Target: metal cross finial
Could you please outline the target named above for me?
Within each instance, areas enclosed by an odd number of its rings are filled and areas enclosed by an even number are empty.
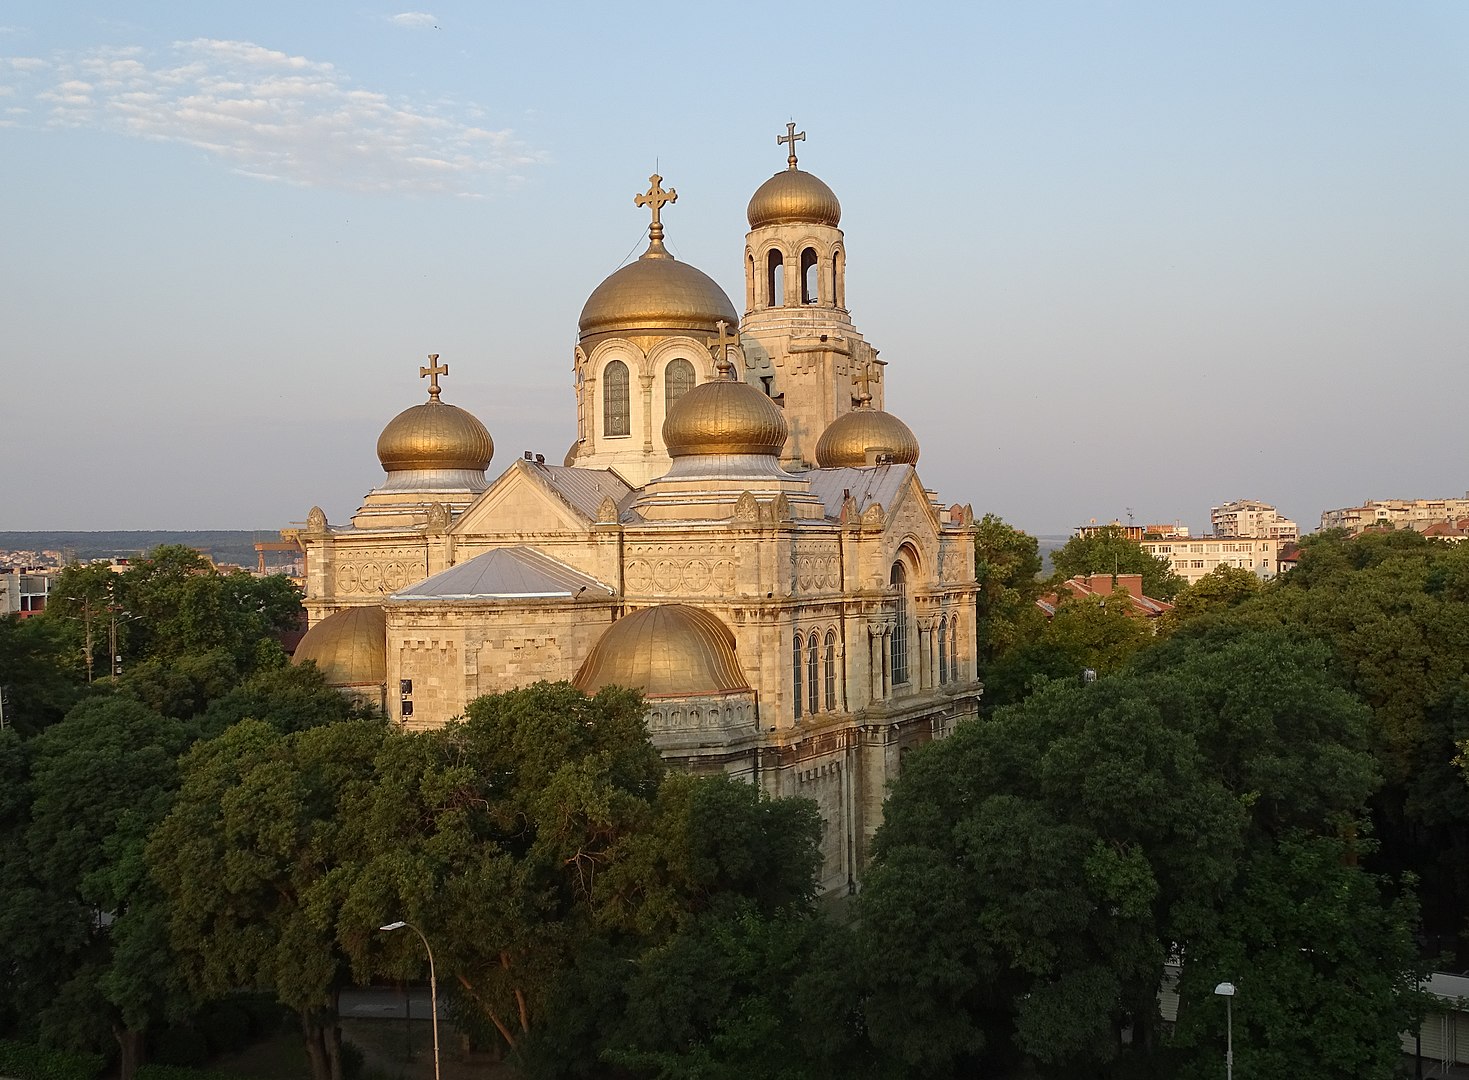
[[[427,354],[432,366],[426,367],[420,367],[420,378],[426,377],[430,378],[429,395],[431,400],[438,401],[441,392],[438,383],[438,376],[449,374],[449,368],[447,364],[442,366],[438,364],[439,354]]]
[[[859,388],[859,401],[863,407],[871,403],[871,383],[881,382],[881,368],[884,362],[873,359],[863,362],[852,377],[853,384]]]
[[[728,358],[728,347],[740,344],[740,332],[736,329],[731,332],[728,323],[724,320],[718,320],[716,324],[718,331],[718,337],[705,339],[713,354],[717,368],[720,373],[721,377],[729,377],[733,367]]]
[[[797,158],[795,150],[796,141],[806,141],[806,135],[804,131],[797,133],[795,122],[787,122],[787,135],[777,137],[777,145],[789,144],[790,150],[788,158],[788,168],[795,169],[797,165]]]
[[[676,202],[677,194],[675,189],[664,190],[661,186],[661,176],[655,173],[649,177],[650,187],[648,192],[635,196],[635,204],[640,207],[645,206],[651,207],[652,219],[649,232],[650,240],[656,243],[661,243],[664,233],[660,215],[661,208],[666,204]]]

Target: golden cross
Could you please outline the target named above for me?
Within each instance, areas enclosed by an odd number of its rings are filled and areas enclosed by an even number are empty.
[[[728,358],[728,348],[740,343],[740,334],[738,330],[730,331],[728,323],[722,319],[715,322],[718,329],[718,337],[705,339],[713,354],[716,362],[716,366],[722,376],[728,375],[733,367]]]
[[[635,204],[640,207],[651,206],[652,220],[649,233],[650,241],[661,242],[664,232],[660,217],[660,210],[666,204],[676,202],[677,196],[675,189],[664,190],[661,186],[661,176],[656,173],[650,176],[650,187],[648,192],[635,196]]]
[[[796,126],[794,122],[787,122],[787,135],[777,137],[777,145],[789,144],[790,148],[788,159],[789,168],[794,169],[797,165],[797,158],[795,150],[795,142],[806,140],[806,132],[795,132]]]
[[[432,366],[426,367],[420,367],[420,378],[428,377],[430,381],[429,391],[430,399],[437,401],[440,395],[440,388],[438,384],[438,377],[449,373],[448,364],[438,365],[439,354],[427,354]]]
[[[885,362],[874,360],[866,360],[860,365],[859,372],[852,375],[852,383],[860,389],[859,400],[865,404],[871,401],[871,383],[881,381],[881,368]]]

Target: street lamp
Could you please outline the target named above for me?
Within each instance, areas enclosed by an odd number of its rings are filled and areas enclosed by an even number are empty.
[[[1226,1069],[1227,1080],[1232,1080],[1232,999],[1236,992],[1236,987],[1231,982],[1221,982],[1214,988],[1214,994],[1226,998],[1227,1032]]]
[[[413,930],[420,938],[427,951],[430,967],[431,1010],[434,1053],[434,1072],[435,1080],[439,1080],[440,1073],[438,1028],[436,998],[436,979],[433,955],[427,939],[419,928],[401,919],[379,927],[381,931],[395,931],[406,927]]]

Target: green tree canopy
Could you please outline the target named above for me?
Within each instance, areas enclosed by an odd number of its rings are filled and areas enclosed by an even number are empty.
[[[995,514],[985,514],[975,527],[975,554],[978,589],[978,655],[981,668],[1040,633],[1043,617],[1034,604],[1042,589],[1040,578],[1042,563],[1036,538],[1010,526]]]

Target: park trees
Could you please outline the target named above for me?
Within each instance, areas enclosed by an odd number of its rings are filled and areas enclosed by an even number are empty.
[[[1278,633],[1234,631],[1169,644],[1170,660],[1084,685],[1072,681],[1047,684],[1028,700],[917,754],[894,789],[862,901],[863,927],[876,956],[867,1019],[877,1047],[930,1076],[1020,1058],[1044,1074],[1098,1069],[1125,1053],[1145,1060],[1158,1052],[1154,1001],[1165,957],[1200,953],[1221,939],[1231,900],[1259,881],[1287,836],[1334,837],[1353,822],[1378,777],[1368,748],[1365,710],[1330,677],[1325,649]],[[1395,1033],[1400,1013],[1390,1000],[1371,1016],[1375,1036]],[[1381,910],[1374,886],[1352,894],[1365,919]],[[1331,996],[1331,979],[1320,969],[1309,974],[1316,992]],[[1394,954],[1395,971],[1411,958]]]

